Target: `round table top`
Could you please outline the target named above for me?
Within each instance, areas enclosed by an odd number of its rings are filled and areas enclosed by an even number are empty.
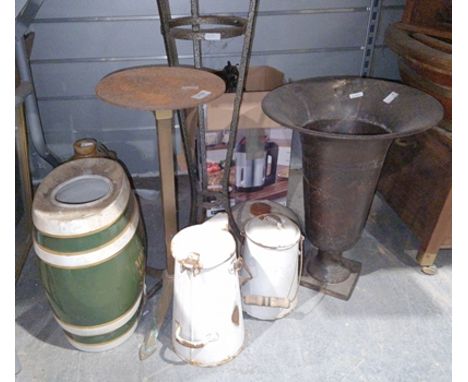
[[[225,92],[225,83],[221,78],[214,74],[205,70],[183,67],[153,66],[127,68],[112,73],[101,79],[96,88],[96,93],[99,98],[108,103],[118,106],[147,111],[168,110],[175,110],[189,108],[212,101]]]

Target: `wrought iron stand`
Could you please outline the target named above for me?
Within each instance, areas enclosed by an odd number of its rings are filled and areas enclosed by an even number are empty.
[[[202,41],[214,41],[243,35],[244,39],[239,68],[239,73],[229,134],[229,138],[222,182],[222,191],[212,191],[208,189],[206,161],[206,148],[205,137],[206,125],[205,116],[202,104],[198,108],[198,126],[196,147],[192,147],[183,112],[178,111],[179,124],[187,163],[189,179],[191,187],[191,201],[190,224],[201,223],[205,219],[207,209],[215,207],[222,207],[228,214],[231,227],[237,239],[241,239],[239,230],[232,216],[229,199],[229,176],[231,168],[233,151],[235,146],[240,108],[247,69],[250,57],[254,26],[258,0],[250,0],[249,9],[247,18],[232,16],[208,15],[199,15],[199,0],[191,0],[191,17],[172,18],[168,0],[157,0],[158,9],[161,23],[161,32],[164,40],[169,66],[178,66],[179,62],[176,44],[176,39],[192,40],[193,44],[194,68],[202,68]],[[184,26],[191,26],[191,28],[184,28]]]

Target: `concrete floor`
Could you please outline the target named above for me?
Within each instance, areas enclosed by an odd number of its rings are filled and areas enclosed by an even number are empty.
[[[298,308],[287,317],[272,323],[245,317],[246,338],[244,350],[231,363],[215,368],[201,368],[184,364],[171,349],[170,334],[171,322],[167,319],[160,336],[161,345],[158,352],[143,362],[139,361],[138,350],[151,323],[151,313],[159,298],[159,294],[148,303],[136,332],[126,343],[111,351],[94,354],[81,352],[73,349],[54,320],[38,277],[35,255],[31,254],[16,288],[16,349],[22,368],[15,381],[87,381],[246,381],[410,381],[451,381],[451,251],[442,251],[437,259],[438,275],[428,276],[421,273],[414,259],[418,243],[389,207],[376,196],[365,232],[356,246],[345,255],[362,262],[362,273],[351,299],[346,302],[300,287]],[[149,264],[158,267],[164,264],[159,202],[159,193],[146,192],[141,199],[148,232],[153,232],[149,239]],[[185,205],[188,193],[182,192],[179,206]],[[181,221],[186,221],[185,210]]]

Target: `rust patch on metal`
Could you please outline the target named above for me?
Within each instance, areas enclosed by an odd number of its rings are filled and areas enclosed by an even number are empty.
[[[231,319],[233,323],[237,326],[239,326],[240,318],[240,311],[238,306],[236,305],[232,313]]]
[[[268,204],[261,202],[255,202],[257,203],[253,203],[250,207],[250,212],[252,215],[257,216],[265,214],[269,214],[271,211],[271,206]]]
[[[152,66],[130,68],[114,72],[103,78],[98,84],[96,88],[97,97],[106,102],[118,106],[147,111],[184,109],[207,103],[223,94],[225,90],[225,84],[223,80],[214,74],[204,70],[182,67]]]
[[[208,15],[210,16],[186,17],[182,17],[170,20],[169,23],[170,32],[171,36],[177,39],[181,39],[192,40],[192,38],[199,40],[208,40],[206,34],[219,34],[218,39],[231,38],[244,34],[246,29],[247,19],[242,18],[235,16],[218,16]],[[212,25],[215,27],[201,28],[198,32],[194,32],[191,28],[186,28],[184,27],[195,25],[205,25],[203,24]]]
[[[190,359],[186,359],[183,357],[176,351],[175,352],[182,360],[194,366],[196,366],[206,368],[210,368],[220,366],[225,364],[229,362],[238,356],[243,349],[245,347],[242,345],[236,353],[227,357],[224,359],[218,362],[212,363],[214,364],[209,364],[194,360]]]

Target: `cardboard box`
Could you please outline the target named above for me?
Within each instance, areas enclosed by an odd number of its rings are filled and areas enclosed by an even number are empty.
[[[263,98],[268,94],[268,90],[264,92],[245,92],[243,96],[239,117],[238,129],[265,128],[279,128],[282,127],[264,114],[261,105]],[[208,131],[214,131],[225,130],[229,131],[231,122],[235,94],[231,93],[227,93],[208,104],[206,114],[206,127]]]
[[[282,72],[268,66],[250,67],[246,82],[246,88],[241,105],[237,136],[230,176],[230,193],[232,206],[243,201],[257,199],[266,199],[273,200],[285,205],[286,201],[292,131],[279,125],[264,114],[261,106],[261,102],[268,92],[283,84],[284,76]],[[208,177],[209,188],[215,190],[221,189],[220,182],[223,175],[223,166],[227,150],[226,146],[228,139],[235,96],[233,93],[227,93],[205,106]],[[188,113],[186,122],[191,132],[195,133],[197,124],[197,110],[195,109]],[[218,210],[209,210],[208,216],[214,215]]]

